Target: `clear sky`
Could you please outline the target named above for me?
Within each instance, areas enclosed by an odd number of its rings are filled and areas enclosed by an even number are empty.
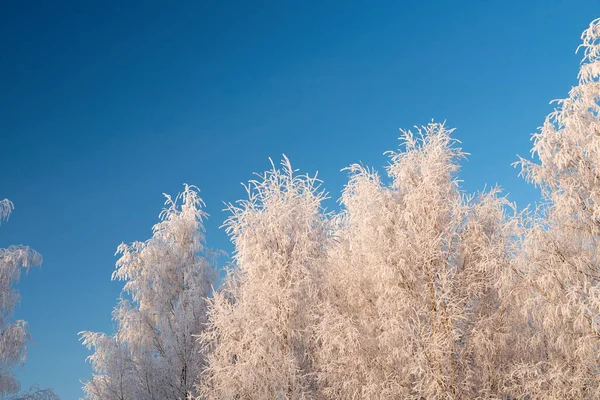
[[[30,245],[44,255],[44,266],[23,277],[19,286],[23,300],[15,315],[29,322],[32,336],[27,363],[20,373],[24,387],[33,383],[52,388],[65,400],[76,399],[82,394],[80,381],[89,378],[88,352],[78,341],[79,330],[112,331],[111,312],[123,284],[110,281],[118,243],[147,239],[163,204],[162,192],[177,193],[185,182],[199,186],[211,217],[207,224],[208,245],[230,251],[231,246],[220,225],[226,217],[222,204],[244,196],[241,184],[269,167],[268,156],[277,161],[284,152],[301,172],[318,172],[332,198],[327,205],[332,209],[347,176],[339,169],[359,161],[381,168],[387,162],[382,153],[397,146],[398,129],[445,119],[470,156],[461,173],[465,190],[474,191],[498,183],[521,208],[539,199],[537,190],[521,181],[512,165],[517,154],[529,155],[530,137],[550,109],[549,100],[564,97],[575,82],[580,56],[574,53],[581,33],[600,12],[600,1],[561,0],[519,1],[392,1],[152,2],[52,2],[4,1],[0,17],[0,198],[10,198],[16,206],[10,221],[0,227],[0,247],[21,243]]]

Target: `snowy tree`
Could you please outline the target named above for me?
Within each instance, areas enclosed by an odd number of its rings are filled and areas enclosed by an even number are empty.
[[[510,382],[518,395],[542,399],[600,399],[600,126],[600,19],[596,19],[582,35],[584,56],[579,73],[579,82],[547,117],[539,132],[535,134],[532,152],[539,159],[535,161],[520,160],[524,174],[528,180],[541,187],[545,202],[532,222],[523,247],[523,258],[521,273],[532,294],[523,305],[523,313],[528,319],[529,327],[524,337],[531,352],[514,369]]]
[[[210,294],[215,277],[214,254],[206,248],[202,222],[206,215],[196,187],[186,185],[184,191],[174,199],[166,195],[166,206],[160,214],[160,222],[153,226],[153,237],[145,242],[136,242],[130,245],[121,244],[116,251],[120,256],[112,278],[125,281],[122,296],[112,315],[116,323],[116,332],[111,336],[101,333],[81,332],[82,342],[94,353],[89,357],[94,371],[92,379],[83,386],[88,399],[104,400],[131,399],[183,400],[195,391],[194,384],[205,362],[205,356],[193,335],[202,333],[206,319],[206,299]]]
[[[508,289],[513,285],[512,259],[515,243],[513,237],[518,231],[518,219],[511,216],[511,205],[494,190],[475,197],[462,195],[456,177],[460,160],[465,154],[454,143],[444,125],[433,123],[414,134],[409,131],[403,133],[404,151],[393,153],[387,170],[392,185],[385,185],[376,171],[357,165],[350,167],[351,176],[340,200],[344,209],[337,218],[336,242],[329,249],[330,267],[325,275],[327,299],[319,326],[319,381],[324,398],[332,399],[428,399],[497,398],[501,393],[501,371],[507,359],[511,359],[509,327],[510,322]]]
[[[328,220],[321,204],[325,196],[319,189],[319,181],[314,177],[296,175],[286,157],[280,169],[273,168],[247,186],[248,199],[229,206],[231,214],[225,225],[235,247],[234,266],[229,273],[222,290],[213,297],[209,313],[209,330],[200,338],[211,349],[207,368],[200,384],[203,399],[301,399],[316,398],[316,386],[314,360],[316,350],[312,332],[321,306],[319,285],[326,257],[325,246],[328,241]]]
[[[58,399],[51,389],[38,389],[34,387],[30,391],[18,394],[21,388],[20,383],[14,375],[13,369],[26,361],[26,344],[30,336],[27,330],[27,323],[22,320],[12,321],[13,312],[20,299],[19,292],[13,288],[14,284],[19,281],[22,270],[28,271],[32,266],[41,266],[42,258],[40,254],[27,246],[19,245],[12,245],[7,248],[0,248],[0,397],[12,399]],[[0,222],[8,219],[14,207],[11,201],[5,199],[0,201]]]

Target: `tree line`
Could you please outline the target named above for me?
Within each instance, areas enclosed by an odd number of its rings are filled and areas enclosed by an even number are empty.
[[[371,167],[356,164],[347,168],[348,180],[339,200],[341,210],[329,213],[323,206],[326,194],[316,176],[298,174],[287,158],[246,185],[247,198],[231,205],[224,226],[235,248],[220,284],[218,254],[206,247],[203,224],[206,217],[198,188],[187,184],[177,198],[168,197],[149,241],[120,245],[113,279],[124,281],[123,294],[113,311],[115,333],[81,332],[82,343],[89,348],[94,375],[84,385],[85,398],[97,400],[198,399],[600,399],[600,18],[582,33],[583,58],[576,85],[556,107],[533,137],[532,157],[516,161],[525,180],[539,187],[544,201],[534,209],[519,210],[497,188],[469,195],[461,189],[457,175],[465,155],[449,127],[434,122],[414,130],[402,131],[399,150],[390,152],[384,176]],[[0,388],[18,389],[8,368],[22,358],[20,350],[26,334],[22,322],[8,324],[1,318],[0,353],[5,361],[0,371]],[[37,254],[27,249],[10,248],[0,253],[0,265],[8,278],[0,276],[2,309],[12,310],[11,280],[18,279],[18,269],[38,263]],[[13,203],[0,203],[0,215],[7,216]],[[24,256],[9,258],[16,251]]]

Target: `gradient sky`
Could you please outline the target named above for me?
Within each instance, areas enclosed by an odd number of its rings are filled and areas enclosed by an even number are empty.
[[[53,387],[64,400],[81,397],[80,381],[91,376],[87,350],[77,341],[79,330],[112,331],[111,312],[123,284],[110,281],[118,243],[148,239],[163,203],[162,192],[176,194],[185,182],[199,186],[211,217],[207,224],[208,245],[230,251],[232,247],[220,226],[224,219],[223,201],[231,202],[245,195],[240,183],[269,167],[268,156],[277,161],[284,152],[301,172],[318,172],[332,198],[327,205],[333,209],[347,175],[339,169],[359,161],[379,168],[387,163],[383,151],[397,148],[398,129],[445,119],[470,156],[460,175],[468,192],[498,183],[521,208],[539,199],[538,190],[524,183],[510,164],[530,151],[530,137],[550,110],[549,100],[564,97],[575,82],[581,55],[575,54],[581,33],[600,12],[600,1],[476,1],[423,2],[284,1],[260,2],[181,1],[175,2],[53,2],[3,1],[0,18],[0,198],[10,198],[16,206],[11,219],[0,227],[0,246],[27,243],[44,255],[44,267],[30,271],[18,285],[23,300],[15,315],[28,321],[33,337],[26,365],[20,370],[23,386]]]

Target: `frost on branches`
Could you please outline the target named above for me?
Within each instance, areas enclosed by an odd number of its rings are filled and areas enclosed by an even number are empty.
[[[247,185],[248,199],[230,206],[231,215],[225,225],[235,247],[234,259],[235,265],[227,277],[224,288],[214,296],[209,313],[209,329],[201,339],[212,350],[208,358],[208,365],[200,384],[203,399],[292,399],[315,398],[317,391],[316,382],[315,357],[318,350],[313,341],[315,322],[321,306],[319,285],[326,256],[325,247],[328,242],[328,222],[321,205],[325,195],[319,190],[317,178],[296,175],[288,160],[284,159],[281,170],[274,168]]]
[[[393,153],[387,171],[392,183],[386,186],[377,173],[359,165],[350,166],[350,180],[340,199],[344,209],[338,217],[337,244],[329,248],[331,265],[326,276],[327,301],[323,318],[319,326],[321,349],[319,354],[320,382],[326,399],[386,399],[497,398],[500,392],[499,372],[511,354],[507,312],[508,289],[512,285],[510,256],[517,219],[510,217],[511,205],[494,190],[475,197],[461,195],[456,176],[463,153],[454,143],[444,125],[432,123],[416,133],[403,132],[404,151]]]
[[[132,399],[183,400],[189,394],[195,394],[194,384],[205,362],[205,355],[193,335],[202,333],[206,319],[206,299],[210,294],[215,275],[213,254],[205,248],[202,219],[207,215],[202,211],[203,204],[196,187],[186,185],[184,191],[174,199],[166,195],[166,206],[160,214],[160,222],[153,226],[153,237],[145,242],[136,242],[131,245],[120,244],[116,252],[121,255],[112,278],[125,281],[122,297],[113,312],[113,317],[116,323],[116,332],[111,337],[102,333],[81,332],[82,342],[94,353],[89,357],[94,371],[92,379],[83,386],[87,398],[102,400]]]
[[[18,394],[21,388],[20,383],[16,378],[13,372],[14,368],[24,364],[26,357],[26,343],[30,337],[27,328],[27,323],[22,320],[12,321],[13,312],[20,299],[19,292],[13,288],[13,284],[19,281],[22,269],[27,272],[32,266],[41,266],[42,258],[39,253],[26,246],[20,245],[12,245],[5,249],[0,248],[0,397],[10,399],[59,399],[50,389],[40,390],[33,388],[28,392]],[[13,203],[7,199],[0,200],[0,222],[8,219],[13,209]]]
[[[532,226],[523,244],[522,274],[531,290],[523,311],[528,316],[530,328],[524,338],[530,351],[525,359],[515,367],[512,378],[516,393],[534,398],[555,399],[600,399],[600,221],[600,88],[600,20],[594,20],[582,35],[584,55],[579,74],[579,84],[571,90],[567,99],[558,101],[558,108],[548,116],[539,133],[535,134],[532,153],[539,159],[538,163],[521,160],[524,174],[528,180],[541,187],[546,202],[540,210],[539,218],[531,220]]]
[[[213,267],[203,254],[202,213],[195,188],[186,186],[181,207],[170,199],[151,240],[118,248],[121,255],[114,277],[126,281],[124,291],[132,300],[122,299],[114,314],[118,329],[114,336],[85,332],[82,339],[94,352],[90,358],[96,375],[84,387],[89,399],[184,399],[187,395],[198,400],[237,399],[319,400],[398,399],[600,399],[600,99],[600,20],[595,20],[582,35],[584,56],[577,84],[534,136],[534,161],[520,160],[526,179],[541,187],[545,202],[533,213],[518,214],[497,188],[471,196],[461,192],[457,177],[464,154],[444,124],[432,123],[414,132],[403,132],[401,151],[391,153],[386,178],[363,166],[351,165],[349,181],[341,196],[341,212],[326,214],[322,204],[325,197],[316,178],[296,174],[287,159],[247,185],[248,199],[229,206],[231,214],[225,225],[235,248],[233,262],[219,292],[209,293]],[[9,215],[12,204],[1,202],[0,217]]]
[[[513,207],[494,190],[472,198],[461,194],[456,179],[459,161],[464,155],[450,137],[450,131],[440,124],[430,124],[415,135],[404,132],[405,151],[393,153],[388,171],[393,183],[386,187],[376,172],[352,165],[350,181],[341,197],[343,212],[331,218],[321,207],[323,197],[313,177],[296,176],[286,158],[280,171],[275,168],[249,184],[248,199],[235,206],[226,225],[235,246],[235,263],[222,290],[213,297],[209,311],[209,328],[201,337],[210,350],[207,368],[200,381],[202,399],[345,399],[462,398],[502,396],[503,371],[514,357],[510,289],[515,285],[513,257],[520,219],[510,214]]]

